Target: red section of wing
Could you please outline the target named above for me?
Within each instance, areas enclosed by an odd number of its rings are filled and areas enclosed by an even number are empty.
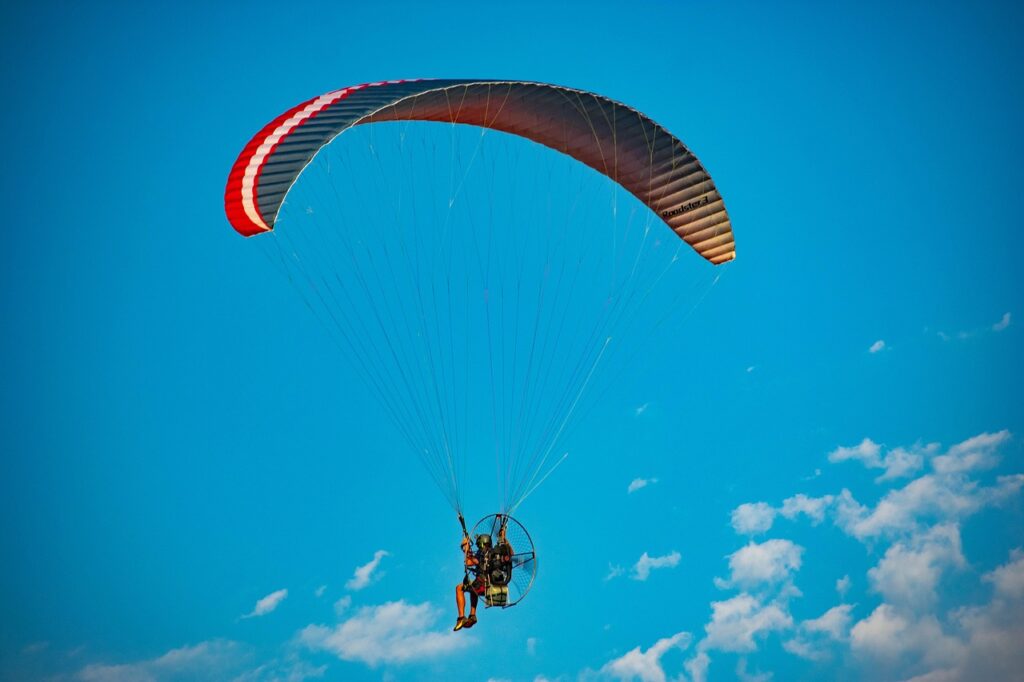
[[[261,144],[283,123],[295,113],[312,103],[317,98],[312,98],[288,110],[263,127],[246,145],[230,171],[225,191],[225,210],[230,223],[238,233],[246,237],[266,232],[264,227],[252,221],[245,211],[242,204],[242,180],[247,166]],[[258,190],[258,179],[258,172],[254,188],[254,204],[258,206],[255,197]]]

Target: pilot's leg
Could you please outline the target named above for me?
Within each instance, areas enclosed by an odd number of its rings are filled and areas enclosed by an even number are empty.
[[[464,617],[465,607],[464,584],[460,582],[456,587],[456,602],[458,613],[458,617],[460,618]],[[476,597],[475,592],[472,596],[472,603],[475,611]]]

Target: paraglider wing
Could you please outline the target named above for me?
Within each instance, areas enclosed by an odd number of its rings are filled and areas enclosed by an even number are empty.
[[[654,211],[675,233],[710,263],[721,264],[735,258],[734,238],[724,204],[708,173],[682,142],[640,112],[593,93],[541,83],[485,80],[418,80],[380,82],[347,87],[304,102],[271,121],[246,146],[230,172],[225,194],[226,213],[234,229],[247,237],[272,230],[287,193],[307,164],[323,146],[352,126],[384,121],[434,121],[478,126],[518,135],[567,154],[614,180]]]

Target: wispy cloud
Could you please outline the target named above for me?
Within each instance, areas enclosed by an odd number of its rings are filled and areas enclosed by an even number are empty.
[[[645,551],[633,567],[633,572],[631,577],[635,580],[644,581],[648,579],[652,570],[656,569],[673,568],[677,566],[681,558],[680,552],[672,551],[667,555],[656,557],[652,557]]]
[[[156,658],[129,663],[118,664],[92,663],[79,670],[75,678],[88,682],[161,682],[175,680],[193,680],[197,682],[218,682],[244,674],[253,654],[246,646],[236,642],[223,640],[212,640],[171,650]]]
[[[987,470],[992,468],[999,463],[998,449],[1011,438],[1010,431],[1004,430],[994,433],[983,433],[950,447],[946,454],[935,456],[932,460],[932,465],[936,472],[943,474],[951,474]]]
[[[49,641],[38,641],[25,645],[22,649],[22,653],[26,655],[34,655],[43,651],[49,647]]]
[[[933,443],[925,445],[916,444],[907,448],[899,447],[888,450],[882,455],[882,446],[866,437],[860,444],[850,447],[840,447],[829,453],[828,460],[833,463],[851,460],[858,461],[868,468],[885,469],[883,473],[875,481],[882,481],[911,476],[922,468],[926,458],[934,454],[938,448],[938,444]]]
[[[649,403],[645,403],[637,407],[636,407],[634,411],[636,416],[638,417],[645,413],[648,409],[650,404]]]
[[[1011,325],[1012,317],[1010,312],[1005,312],[998,322],[985,327],[968,330],[962,330],[951,334],[943,331],[936,332],[943,341],[964,341],[991,333],[998,333],[1003,331]]]
[[[821,476],[822,472],[821,468],[815,468],[812,474],[802,477],[801,478],[802,481],[806,481],[813,480]]]
[[[280,589],[265,596],[257,601],[253,610],[249,613],[241,617],[248,618],[259,617],[273,612],[288,595],[288,589]]]
[[[226,679],[235,682],[301,682],[305,680],[322,678],[327,670],[326,665],[316,666],[294,657],[257,662],[252,646],[226,640],[210,640],[194,645],[173,649],[155,658],[123,664],[92,663],[79,670],[74,678],[86,682],[178,682],[185,680],[192,682],[221,682]]]
[[[356,568],[352,578],[346,582],[345,587],[350,590],[355,591],[362,590],[370,584],[379,565],[382,559],[390,554],[384,550],[379,550],[374,553],[373,558],[367,563]]]
[[[336,614],[340,616],[346,612],[350,607],[352,603],[352,597],[349,595],[344,595],[335,602],[333,606]]]
[[[869,353],[874,354],[880,352],[886,348],[886,344],[884,340],[880,339],[871,344],[868,350]]]
[[[842,597],[846,595],[849,590],[851,586],[851,580],[849,575],[845,575],[840,578],[836,580],[835,588],[838,594]]]
[[[624,574],[625,570],[622,566],[609,563],[608,568],[608,572],[605,576],[603,580],[606,582],[614,579]]]
[[[658,482],[658,478],[651,478],[647,479],[643,478],[636,478],[632,480],[627,489],[628,495],[647,486],[655,484]]]
[[[748,671],[748,663],[747,658],[743,657],[738,660],[736,667],[736,673],[737,679],[741,682],[770,682],[774,677],[773,673],[768,671],[764,672],[754,672]]]
[[[314,592],[314,595],[318,598],[322,597],[326,591],[328,585],[319,585]]]
[[[314,665],[290,655],[282,660],[275,659],[251,669],[231,678],[231,682],[303,682],[308,679],[322,679],[327,671],[327,665]]]
[[[376,606],[363,607],[348,619],[334,626],[309,625],[298,634],[298,641],[312,650],[330,653],[343,660],[361,662],[372,667],[382,664],[403,664],[446,656],[466,647],[472,642],[472,638],[464,633],[456,634],[446,630],[432,630],[441,613],[429,603],[413,604],[400,600]]]

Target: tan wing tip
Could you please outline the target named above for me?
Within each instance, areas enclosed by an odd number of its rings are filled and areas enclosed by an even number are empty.
[[[736,255],[735,249],[727,253],[716,256],[714,256],[707,259],[714,265],[720,265],[724,263],[729,262],[735,259]]]

